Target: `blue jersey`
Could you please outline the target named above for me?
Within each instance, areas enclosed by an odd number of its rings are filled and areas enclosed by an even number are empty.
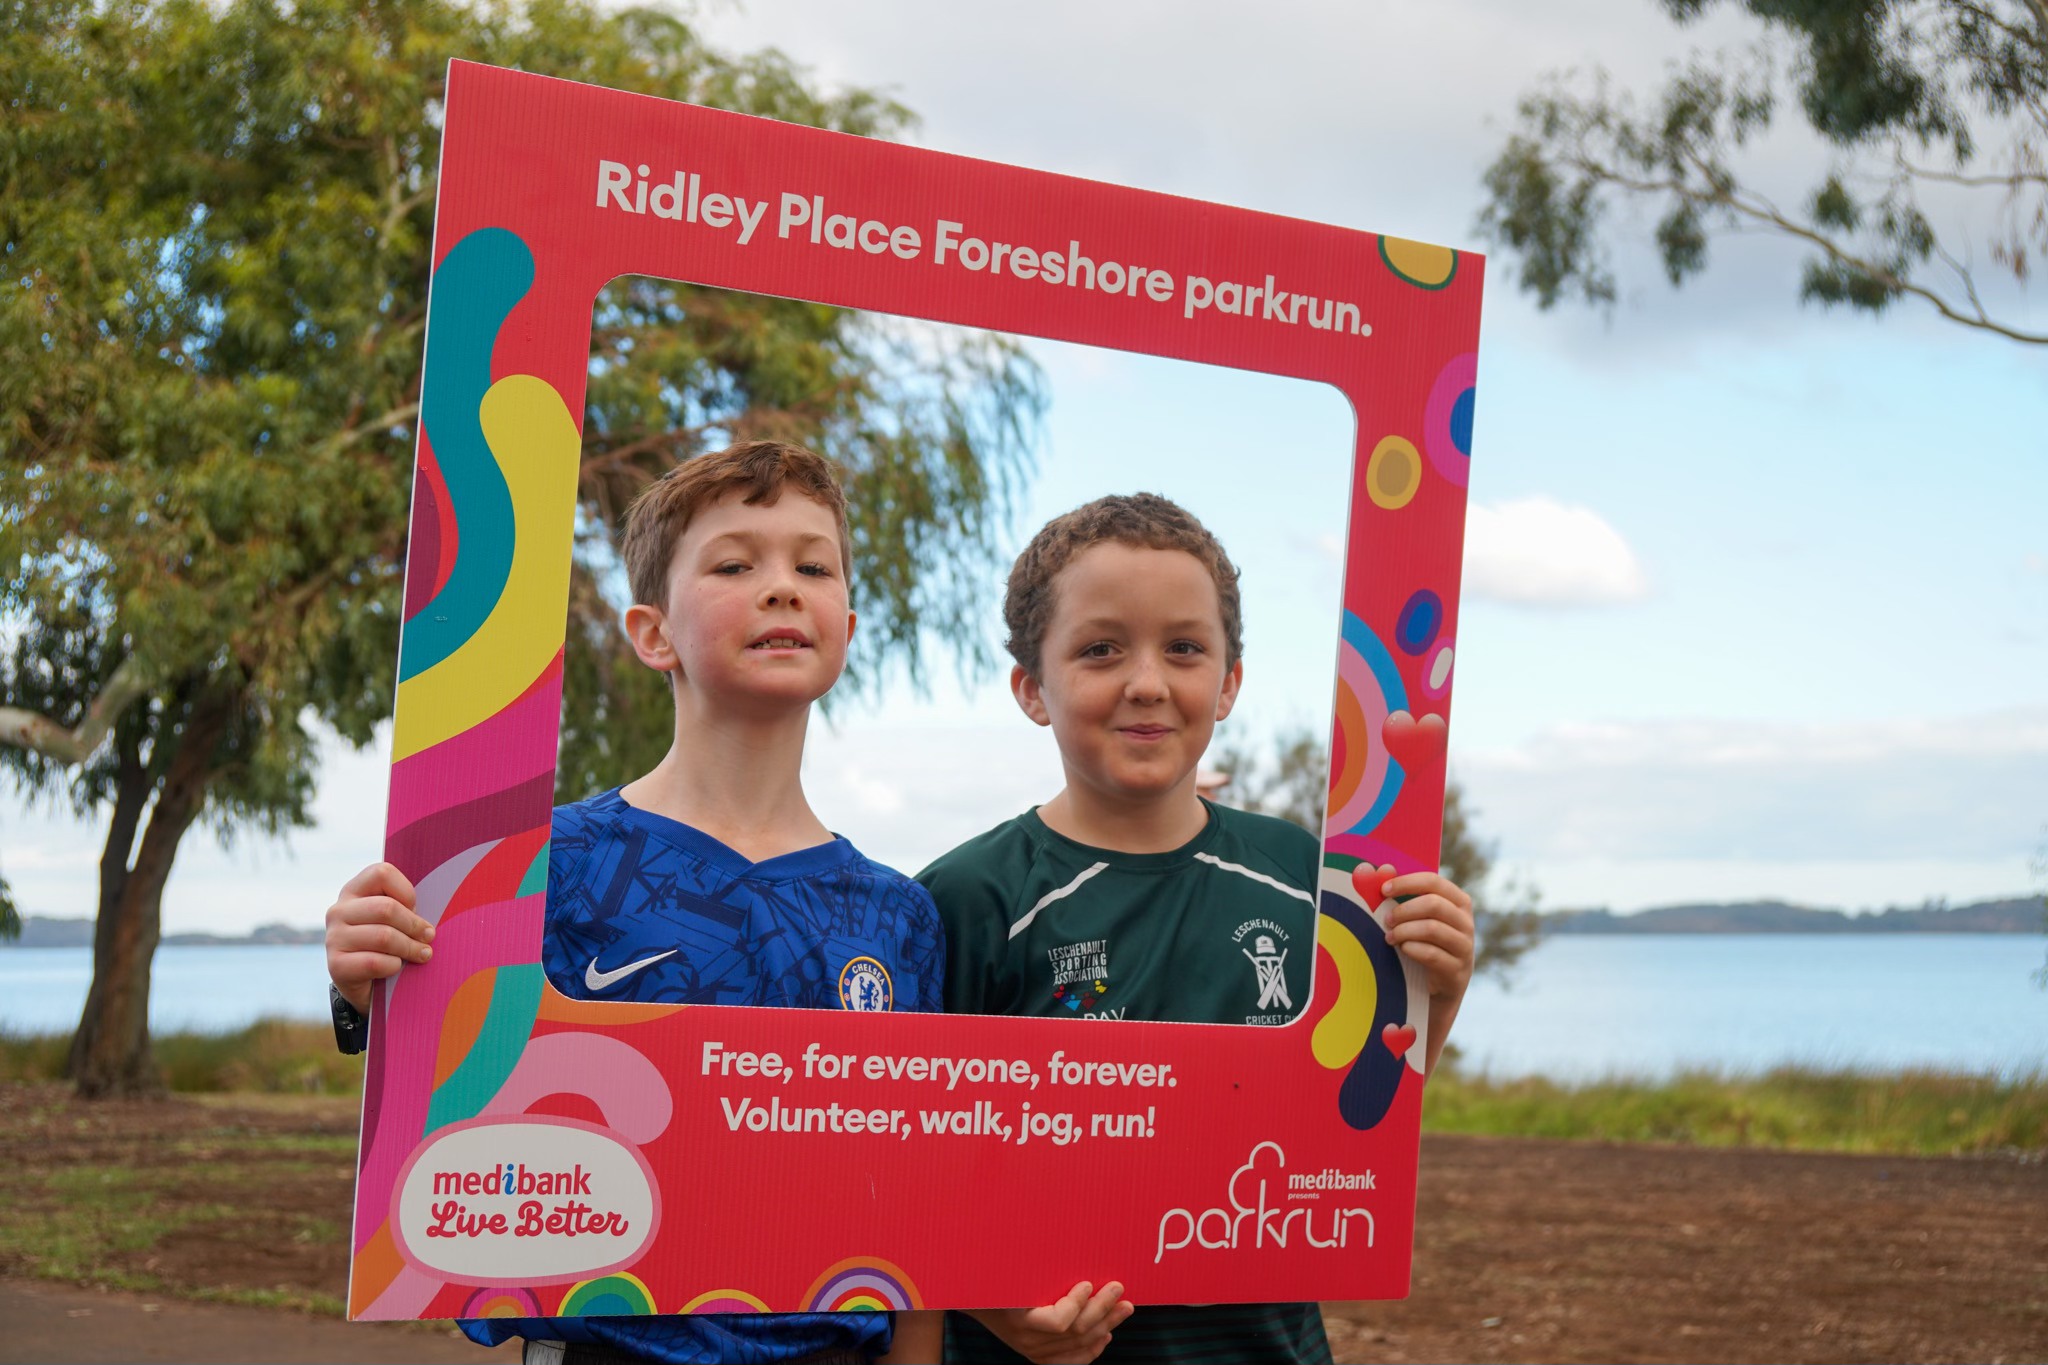
[[[867,860],[844,838],[756,863],[690,826],[629,806],[616,790],[553,811],[543,964],[554,988],[572,998],[661,1003],[937,1011],[942,1004],[943,935],[931,898],[914,880]],[[825,1352],[881,1353],[890,1337],[889,1315],[865,1313],[470,1320],[460,1325],[473,1340],[493,1346],[513,1336],[588,1342],[660,1362],[777,1362]]]

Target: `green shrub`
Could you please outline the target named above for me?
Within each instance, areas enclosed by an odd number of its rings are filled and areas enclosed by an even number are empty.
[[[359,1090],[363,1074],[363,1057],[342,1055],[335,1051],[332,1029],[327,1024],[266,1018],[234,1032],[213,1034],[184,1032],[155,1036],[153,1054],[169,1088],[179,1092],[239,1092],[353,1094]],[[69,1045],[68,1035],[0,1035],[0,1081],[61,1081]]]
[[[1569,1085],[1542,1078],[1499,1080],[1441,1068],[1425,1090],[1424,1127],[1437,1132],[1904,1154],[1943,1154],[2048,1149],[2048,1076],[1995,1077],[1921,1070],[1884,1074],[1785,1067],[1754,1077],[1694,1071],[1657,1082],[1619,1077]]]

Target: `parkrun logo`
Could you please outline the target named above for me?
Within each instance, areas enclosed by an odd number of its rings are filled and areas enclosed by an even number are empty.
[[[1284,1151],[1276,1142],[1264,1141],[1254,1146],[1245,1163],[1234,1171],[1224,1191],[1229,1207],[1213,1207],[1197,1211],[1179,1207],[1167,1210],[1159,1221],[1155,1265],[1168,1253],[1196,1246],[1208,1250],[1287,1247],[1291,1236],[1297,1236],[1315,1249],[1345,1248],[1353,1219],[1364,1219],[1363,1246],[1372,1247],[1375,1227],[1372,1213],[1360,1207],[1319,1209],[1300,1203],[1288,1208],[1288,1201],[1319,1200],[1324,1190],[1367,1191],[1374,1189],[1373,1172],[1347,1173],[1333,1170],[1289,1176],[1284,1183],[1288,1195],[1276,1204],[1270,1196],[1268,1174],[1279,1175],[1287,1165]],[[1248,1219],[1254,1234],[1247,1240],[1242,1233]]]

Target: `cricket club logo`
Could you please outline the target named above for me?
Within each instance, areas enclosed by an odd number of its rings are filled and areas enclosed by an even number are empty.
[[[887,1012],[893,1006],[893,982],[886,968],[874,958],[863,956],[847,961],[838,978],[838,995],[843,1009],[861,1012]]]
[[[1294,1008],[1285,975],[1289,936],[1283,928],[1270,920],[1258,919],[1240,924],[1232,938],[1253,968],[1258,996],[1256,1009],[1260,1011],[1290,1011]]]

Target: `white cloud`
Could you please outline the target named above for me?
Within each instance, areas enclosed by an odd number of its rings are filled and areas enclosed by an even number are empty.
[[[1473,503],[1468,510],[1464,568],[1464,592],[1468,597],[1522,605],[1553,606],[1588,606],[1640,601],[1649,595],[1649,580],[1628,541],[1594,510],[1533,495],[1493,504]]]
[[[1572,900],[1617,905],[1680,901],[1747,887],[1745,894],[1787,894],[1798,888],[1823,903],[1858,904],[1913,900],[1932,894],[2017,893],[2028,885],[2026,868],[2048,821],[2048,708],[1855,723],[1801,723],[1732,719],[1564,725],[1513,748],[1458,754],[1455,764],[1488,834],[1499,835],[1508,862],[1528,867],[1539,884],[1563,875]],[[1873,879],[1898,881],[1895,895],[1865,895]],[[1842,886],[1832,897],[1821,889],[1826,876],[1841,876]]]

